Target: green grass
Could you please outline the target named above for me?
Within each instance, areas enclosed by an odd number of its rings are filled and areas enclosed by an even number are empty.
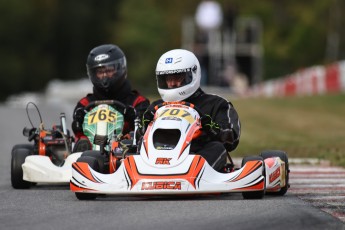
[[[289,157],[305,157],[318,158],[322,160],[328,160],[334,165],[345,166],[345,94],[340,94],[336,95],[330,95],[298,97],[278,98],[242,99],[231,100],[239,114],[242,126],[242,132],[239,145],[232,155],[241,157],[246,155],[257,154],[266,149],[277,149],[286,151]]]

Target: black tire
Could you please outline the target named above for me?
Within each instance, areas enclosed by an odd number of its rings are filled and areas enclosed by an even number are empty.
[[[99,169],[99,165],[97,159],[93,157],[89,156],[80,156],[82,157],[78,158],[77,162],[84,162],[88,163],[90,167],[96,171],[100,170]],[[77,199],[82,200],[95,200],[98,195],[99,194],[87,193],[80,193],[76,192],[75,194],[77,198]]]
[[[29,189],[32,184],[31,182],[23,180],[23,172],[22,165],[25,161],[25,158],[30,155],[31,151],[29,149],[21,148],[17,147],[17,148],[14,147],[12,151],[11,162],[11,183],[13,188],[18,189]]]
[[[95,200],[97,198],[97,194],[85,193],[80,193],[76,192],[75,194],[78,200]]]
[[[100,151],[92,150],[88,150],[84,152],[83,152],[81,156],[82,157],[86,156],[96,158],[98,162],[98,169],[93,169],[96,170],[98,172],[105,174],[109,173],[109,167],[106,166],[109,166],[105,163],[108,162],[109,162],[109,160],[106,156],[101,154]]]
[[[89,156],[82,156],[77,159],[77,162],[83,162],[88,163],[90,167],[94,170],[98,172],[99,170],[99,165],[98,161],[95,157]]]
[[[260,191],[247,192],[243,192],[242,195],[244,199],[262,199],[264,197],[265,193],[265,187],[264,190]],[[246,162],[254,160],[259,160],[263,161],[263,158],[260,156],[247,156],[242,159],[241,167],[243,167],[244,166]],[[262,175],[265,175],[265,167],[263,167],[263,170]],[[266,183],[264,180],[264,184]]]
[[[30,154],[32,154],[34,149],[34,145],[30,144],[16,144],[18,145],[14,145],[12,149],[12,152],[16,149],[22,148],[20,149],[26,149],[30,150]]]
[[[289,187],[289,171],[290,173],[289,166],[288,157],[286,153],[286,152],[279,150],[266,150],[262,152],[261,151],[260,157],[261,155],[263,159],[266,159],[272,157],[278,157],[283,161],[285,162],[285,172],[286,184],[284,187],[283,186],[279,192],[268,192],[267,194],[273,195],[277,195],[282,196],[286,193]]]

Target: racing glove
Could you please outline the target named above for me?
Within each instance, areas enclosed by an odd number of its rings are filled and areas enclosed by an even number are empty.
[[[153,120],[154,116],[154,112],[150,110],[149,110],[145,111],[145,112],[143,116],[142,123],[145,128],[146,129],[149,123]]]
[[[202,131],[203,129],[207,134],[211,134],[213,136],[217,136],[220,130],[219,125],[215,122],[212,119],[210,115],[204,114],[201,118]]]
[[[140,128],[142,135],[144,134],[147,128],[147,127],[152,120],[153,120],[154,116],[154,114],[155,112],[151,110],[146,110],[143,115],[141,123]]]
[[[224,129],[220,128],[219,124],[213,121],[210,115],[209,115],[206,114],[201,117],[201,121],[202,129],[203,130],[212,137],[217,139],[224,143],[226,142],[230,142],[231,144],[234,140],[234,136],[233,131],[232,129]]]

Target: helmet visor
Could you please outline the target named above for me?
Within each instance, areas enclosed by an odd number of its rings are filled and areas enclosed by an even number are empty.
[[[115,75],[113,74],[116,74],[117,70],[115,66],[113,65],[108,65],[110,66],[106,66],[96,67],[95,70],[95,76],[100,79],[107,77],[111,77]]]
[[[192,72],[190,71],[184,71],[186,72],[174,73],[165,73],[161,74],[157,73],[157,80],[158,88],[163,89],[172,89],[182,87],[191,83],[193,78]]]
[[[126,63],[125,58],[122,58],[111,62],[103,63],[99,63],[92,66],[87,66],[88,73],[91,79],[95,81],[102,79],[106,77],[110,78],[122,74],[126,67]]]

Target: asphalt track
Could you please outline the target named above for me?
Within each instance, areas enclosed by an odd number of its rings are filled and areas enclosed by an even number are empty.
[[[26,138],[22,136],[22,128],[29,125],[24,108],[11,108],[4,106],[0,106],[0,114],[1,142],[2,150],[0,156],[0,229],[53,229],[156,229],[187,229],[191,230],[210,229],[293,229],[345,229],[343,220],[307,199],[303,199],[304,194],[308,195],[311,191],[303,193],[304,189],[299,189],[304,182],[300,180],[295,180],[296,185],[291,183],[291,190],[284,197],[268,196],[261,200],[244,200],[240,194],[233,194],[221,196],[187,197],[170,197],[164,198],[152,197],[148,198],[132,197],[104,197],[94,201],[79,201],[67,186],[59,186],[39,185],[28,190],[16,190],[11,187],[10,178],[10,152],[13,145],[20,143],[27,143]],[[58,122],[60,112],[65,112],[69,116],[68,107],[55,108],[39,105],[46,128]],[[345,193],[340,190],[338,196]],[[344,211],[344,206],[340,206],[340,210]],[[70,123],[70,117],[66,122]]]

